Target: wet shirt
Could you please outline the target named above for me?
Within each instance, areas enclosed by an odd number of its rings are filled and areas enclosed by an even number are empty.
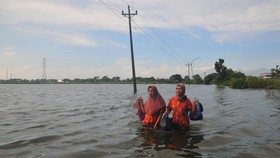
[[[157,115],[146,114],[143,121],[143,125],[146,126],[152,126],[156,123],[157,117]]]
[[[146,126],[154,126],[156,122],[159,115],[164,112],[164,109],[159,110],[158,112],[154,114],[150,114],[146,113],[143,121],[143,125]]]
[[[192,109],[192,104],[190,100],[190,99],[187,98],[187,99],[181,102],[178,100],[176,96],[175,96],[171,98],[168,104],[168,109],[173,111],[173,124],[176,125],[177,125],[183,128],[188,128],[189,125],[188,112],[189,111]]]

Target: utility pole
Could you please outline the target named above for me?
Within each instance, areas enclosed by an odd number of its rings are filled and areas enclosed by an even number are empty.
[[[137,9],[135,13],[130,13],[130,7],[128,4],[128,13],[124,13],[124,11],[122,11],[122,15],[128,17],[129,21],[129,25],[130,41],[131,54],[132,66],[132,71],[133,77],[134,93],[138,92],[137,91],[136,82],[135,67],[134,60],[133,45],[132,35],[131,24],[131,18],[135,15],[137,15]]]
[[[46,70],[46,58],[44,56],[43,61],[43,70],[42,79],[45,80],[47,79]]]
[[[6,67],[6,80],[8,80],[8,69]]]
[[[193,66],[192,66],[194,61],[200,57],[196,57],[198,58],[193,59],[190,64],[188,61],[188,64],[186,64],[188,67],[188,74],[190,81],[192,79],[193,80],[193,84],[194,84],[193,75]],[[191,77],[190,74],[190,67],[191,69]],[[190,83],[189,82],[189,84],[190,84]]]
[[[193,68],[192,64],[193,66],[193,61],[194,61],[200,57],[198,57],[192,60],[190,66],[191,64],[192,77],[193,83],[194,85],[193,72]]]
[[[188,67],[188,75],[189,79],[188,83],[190,86],[190,78],[191,80],[190,75],[190,64],[189,63],[185,65],[189,66]]]

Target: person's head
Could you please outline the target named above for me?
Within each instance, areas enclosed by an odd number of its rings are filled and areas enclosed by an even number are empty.
[[[157,92],[157,88],[154,86],[149,86],[147,90],[148,96],[150,98],[154,97],[155,96]]]
[[[178,83],[176,86],[176,96],[179,97],[183,97],[185,94],[185,85],[182,83]]]

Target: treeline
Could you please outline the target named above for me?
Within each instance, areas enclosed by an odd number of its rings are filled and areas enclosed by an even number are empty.
[[[133,78],[129,78],[121,80],[121,78],[117,76],[118,77],[114,77],[110,78],[107,76],[100,77],[98,76],[93,77],[95,78],[82,79],[78,78],[72,79],[65,79],[61,80],[53,79],[35,79],[30,80],[24,79],[14,79],[4,80],[0,80],[0,84],[105,84],[103,83],[122,84],[133,83]],[[138,77],[136,79],[137,83],[144,84],[151,84],[170,83],[175,83],[184,82],[184,81],[181,76],[182,75],[176,74],[168,78],[169,79],[162,78],[146,77],[148,78]],[[200,79],[203,84],[203,81],[200,77]],[[187,78],[189,77],[184,77]]]
[[[261,88],[262,89],[280,89],[280,68],[278,64],[276,68],[272,68],[270,74],[271,74],[270,78],[257,77],[251,76],[247,76],[243,73],[242,72],[234,71],[230,68],[228,69],[224,64],[224,60],[222,59],[218,59],[220,60],[214,63],[215,67],[216,73],[214,73],[210,74],[205,77],[204,82],[206,84],[213,84],[227,86],[238,89],[252,88],[257,89]]]
[[[220,59],[214,63],[216,72],[208,75],[203,79],[201,78],[199,74],[193,75],[192,79],[188,76],[183,77],[179,74],[175,74],[169,77],[168,79],[162,78],[146,77],[148,78],[138,77],[136,79],[137,84],[150,84],[173,83],[177,83],[181,82],[187,84],[207,84],[205,85],[213,84],[225,86],[229,86],[229,87],[238,89],[253,88],[258,89],[256,88],[269,89],[280,89],[280,68],[278,65],[274,68],[271,69],[271,79],[265,79],[260,77],[248,76],[241,72],[235,71],[234,72],[231,68],[227,68],[224,64],[224,59]],[[122,84],[133,83],[132,78],[122,79],[118,76],[110,78],[107,76],[99,77],[101,76],[94,76],[93,78],[83,79],[78,78],[74,79],[65,79],[61,80],[53,79],[38,79],[32,80],[22,79],[18,79],[0,80],[0,84],[105,84],[103,83]]]

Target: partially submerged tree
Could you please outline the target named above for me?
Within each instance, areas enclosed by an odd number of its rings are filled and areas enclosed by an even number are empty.
[[[280,68],[278,64],[276,67],[277,68],[272,68],[271,71],[272,78],[277,79],[279,79],[280,77]]]
[[[218,63],[216,60],[215,65],[215,69],[218,74],[218,79],[217,77],[218,83],[220,83],[226,79],[227,67],[223,65],[224,61],[224,59],[219,59]]]

